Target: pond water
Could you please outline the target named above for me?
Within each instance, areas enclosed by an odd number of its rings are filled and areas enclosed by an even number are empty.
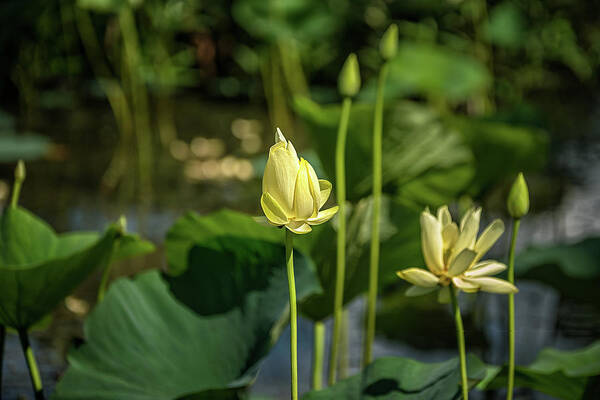
[[[260,107],[228,103],[201,102],[187,98],[178,111],[179,142],[161,150],[155,161],[153,200],[142,198],[144,206],[139,206],[140,194],[135,192],[135,163],[130,159],[123,179],[117,189],[109,190],[99,184],[110,162],[117,139],[112,114],[94,104],[74,112],[60,111],[47,112],[30,122],[30,128],[41,133],[50,133],[56,145],[51,159],[28,163],[28,176],[21,198],[22,204],[46,220],[60,232],[70,230],[97,230],[124,214],[127,218],[129,230],[140,233],[159,245],[157,253],[115,266],[113,277],[133,274],[143,269],[165,267],[162,245],[165,234],[175,219],[188,210],[204,213],[227,207],[258,215],[263,154],[271,140],[271,130]],[[557,291],[540,283],[522,281],[517,299],[517,363],[530,363],[542,347],[577,348],[600,336],[600,311],[596,306],[562,301]],[[600,232],[600,217],[594,212],[600,205],[600,157],[588,157],[600,148],[594,143],[595,149],[585,148],[586,162],[582,177],[583,184],[569,187],[559,207],[527,218],[522,225],[519,248],[539,243],[571,241]],[[39,359],[43,379],[49,393],[65,366],[65,353],[75,338],[81,338],[84,315],[93,305],[99,274],[87,280],[56,312],[47,329],[33,333],[33,347]],[[506,357],[505,298],[480,294],[476,299],[462,298],[464,308],[471,311],[473,331],[467,330],[467,342],[488,344],[471,348],[487,362],[502,363]],[[289,334],[286,330],[266,360],[252,392],[278,399],[288,399],[289,363],[288,345]],[[31,398],[29,378],[16,335],[10,334],[7,340],[3,379],[4,399]],[[382,334],[377,337],[374,352],[376,357],[386,355],[406,356],[425,361],[441,361],[456,355],[454,348],[413,346],[394,341]],[[349,306],[349,374],[356,373],[360,365],[363,300],[359,298]],[[299,326],[300,374],[300,392],[309,389],[312,341],[312,324],[302,319]],[[574,147],[565,150],[566,157],[574,163],[582,159],[581,149]],[[503,242],[496,246],[494,256],[502,258],[506,252],[508,235],[504,235]],[[438,330],[432,321],[430,336],[454,336],[453,330]],[[522,390],[519,399],[548,399],[541,395]],[[11,176],[7,166],[0,176]],[[299,139],[297,147],[301,149],[304,143]]]

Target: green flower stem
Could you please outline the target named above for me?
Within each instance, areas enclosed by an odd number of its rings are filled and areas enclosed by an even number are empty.
[[[370,252],[369,286],[367,304],[367,320],[363,360],[363,366],[368,365],[372,359],[372,348],[375,335],[375,320],[378,283],[379,257],[380,244],[379,239],[382,181],[382,130],[383,126],[384,92],[384,86],[388,69],[388,64],[386,61],[381,68],[378,79],[374,116],[373,137],[373,190],[372,194],[373,198],[371,243]]]
[[[293,233],[286,229],[286,238],[285,242],[286,252],[286,262],[289,287],[290,309],[290,319],[291,337],[290,341],[291,363],[291,396],[292,400],[298,400],[298,394],[297,355],[297,312],[296,295],[293,260]]]
[[[312,382],[312,390],[320,390],[322,387],[323,363],[324,359],[325,326],[323,321],[314,322],[314,334],[313,359]]]
[[[18,333],[22,348],[29,370],[31,379],[35,394],[35,400],[44,400],[44,396],[42,383],[37,364],[31,347],[29,341],[26,330],[19,330]]]
[[[508,298],[509,324],[509,360],[508,373],[507,396],[507,400],[512,400],[513,396],[515,363],[515,316],[514,293],[510,293]],[[513,227],[509,255],[508,278],[510,283],[514,284],[514,262],[516,241],[520,224],[520,219],[513,219]]]
[[[345,97],[343,101],[341,115],[338,130],[337,137],[335,161],[336,179],[336,196],[339,208],[338,212],[337,251],[336,279],[335,284],[334,317],[333,334],[331,344],[328,377],[328,381],[329,385],[333,385],[336,380],[336,374],[338,359],[342,321],[344,292],[345,270],[346,226],[346,215],[345,211],[346,195],[345,170],[345,155],[347,131],[352,101],[350,97]]]
[[[460,363],[461,377],[462,386],[463,400],[468,400],[468,390],[469,392],[467,376],[466,358],[465,345],[464,330],[461,316],[456,294],[454,288],[450,286],[449,290],[450,292],[454,315],[457,334],[457,339],[459,350]]]
[[[108,282],[110,275],[112,264],[110,261],[109,262],[104,269],[101,280],[98,290],[97,297],[97,301],[100,302],[103,300],[108,284]]]

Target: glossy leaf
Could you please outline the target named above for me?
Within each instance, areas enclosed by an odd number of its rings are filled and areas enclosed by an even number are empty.
[[[459,398],[461,390],[459,384],[460,380],[459,359],[455,358],[441,363],[421,363],[410,358],[379,358],[366,367],[362,373],[341,381],[333,386],[323,390],[310,392],[304,396],[303,400],[339,399],[354,400],[384,399],[389,400],[450,400]],[[468,355],[467,362],[469,383],[474,384],[485,377],[485,366],[476,356]]]
[[[382,287],[398,280],[394,272],[405,267],[423,265],[419,231],[419,212],[403,206],[397,201],[384,197],[380,230],[381,244],[379,282]],[[372,201],[368,198],[362,200],[354,207],[347,223],[347,241],[344,303],[347,303],[368,290],[368,271],[370,248]],[[314,234],[315,240],[310,253],[318,268],[319,279],[323,288],[323,293],[311,296],[302,305],[301,310],[304,315],[315,321],[321,320],[331,315],[333,310],[336,263],[336,250],[334,238],[336,233],[332,225],[328,225]]]
[[[0,162],[14,162],[20,159],[25,160],[33,160],[41,157],[49,150],[50,140],[44,136],[33,134],[29,134],[17,135],[12,133],[0,132]]]
[[[433,44],[419,43],[406,41],[399,43],[397,55],[389,63],[389,71],[384,95],[389,99],[395,99],[408,96],[419,95],[430,97],[444,98],[452,102],[463,101],[475,94],[487,90],[491,82],[491,75],[482,63],[470,55],[453,51]],[[359,97],[362,101],[374,101],[375,89],[375,80],[366,83],[365,89]]]
[[[384,117],[383,170],[384,192],[397,195],[405,201],[422,206],[427,205],[434,206],[449,202],[466,188],[473,176],[473,157],[470,150],[464,143],[460,135],[447,129],[436,114],[426,107],[410,102],[401,102],[387,106]],[[371,137],[373,108],[372,104],[358,103],[352,105],[346,149],[347,167],[347,181],[353,183],[348,186],[348,198],[354,201],[369,194],[371,189],[371,169],[363,166],[372,164],[372,142]],[[307,125],[319,156],[330,179],[335,176],[333,155],[335,150],[336,132],[341,110],[338,105],[322,106],[305,98],[296,98],[296,109]]]
[[[545,165],[549,147],[548,136],[545,132],[537,128],[521,125],[513,125],[508,123],[489,120],[460,117],[449,117],[445,119],[448,126],[461,133],[464,141],[472,150],[475,160],[476,169],[471,189],[472,194],[476,194],[503,179],[513,179],[517,172],[537,170]]]
[[[600,301],[600,294],[597,289],[600,279],[600,266],[598,262],[600,258],[600,238],[593,237],[571,244],[556,244],[548,246],[531,247],[518,254],[515,264],[515,271],[519,279],[528,279],[543,282],[553,287],[567,297],[577,299],[596,302]]]
[[[596,342],[585,348],[572,351],[563,351],[549,348],[541,351],[537,359],[528,366],[517,366],[515,372],[515,386],[528,388],[545,393],[556,398],[566,400],[577,400],[582,399],[588,382],[588,377],[600,375],[600,342]],[[491,389],[505,387],[507,379],[507,366],[490,370],[485,380],[480,384],[478,388]]]
[[[93,271],[107,266],[122,235],[116,226],[112,226],[101,236],[87,232],[70,233],[58,235],[44,222],[22,208],[7,208],[0,219],[0,305],[0,320],[2,324],[17,329],[27,329],[47,314],[82,281]]]
[[[241,214],[226,212],[204,218],[190,215],[179,220],[172,229],[167,244],[168,254],[174,257],[173,240],[187,239],[194,244],[187,247],[175,246],[185,253],[175,259],[185,261],[180,276],[164,277],[157,271],[146,272],[134,279],[118,279],[109,289],[105,298],[90,315],[85,325],[86,344],[71,352],[69,359],[70,367],[56,389],[55,399],[108,400],[235,399],[255,378],[260,364],[287,322],[288,306],[288,287],[285,265],[285,250],[281,244],[254,237],[243,237],[244,229],[235,237],[218,234],[230,227],[213,225],[215,233],[192,228],[195,223],[208,230],[210,225],[202,223],[225,217],[243,219]],[[320,290],[311,261],[296,251],[295,262],[296,282],[299,300]]]

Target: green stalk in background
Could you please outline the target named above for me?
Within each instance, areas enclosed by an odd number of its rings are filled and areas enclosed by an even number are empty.
[[[28,367],[30,374],[30,376],[34,390],[36,400],[44,400],[43,387],[39,371],[28,337],[26,330],[19,330],[18,332],[20,341],[22,348]]]
[[[323,321],[315,321],[314,324],[314,334],[313,357],[312,384],[312,390],[320,390],[322,387],[323,363],[324,359],[325,326]]]
[[[15,208],[17,207],[20,195],[21,187],[26,177],[26,171],[24,162],[21,160],[19,160],[15,169],[14,175],[15,179],[12,190],[10,205],[11,208]],[[4,353],[5,342],[6,336],[6,328],[4,325],[0,325],[0,399],[2,394],[2,385]]]
[[[349,54],[341,70],[338,82],[339,91],[344,96],[337,136],[335,161],[336,181],[336,195],[339,208],[337,219],[338,223],[337,240],[337,257],[334,307],[334,322],[330,353],[328,380],[329,385],[333,385],[336,379],[342,322],[344,291],[345,272],[346,264],[345,260],[346,238],[346,215],[345,211],[346,199],[345,164],[346,140],[352,100],[351,98],[357,94],[360,88],[360,76],[358,62],[355,54]]]
[[[514,274],[514,263],[516,242],[521,218],[526,215],[529,209],[529,192],[526,182],[522,173],[519,174],[512,186],[507,201],[507,206],[509,213],[513,219],[513,225],[512,234],[509,252],[508,281],[513,284],[515,283]],[[507,400],[512,400],[513,396],[514,386],[515,356],[515,315],[514,294],[510,293],[508,300],[509,326],[509,359],[507,391]]]
[[[36,400],[43,400],[44,396],[42,383],[38,368],[31,348],[26,330],[19,330],[18,332],[24,355],[28,366]],[[15,170],[15,180],[12,192],[10,207],[17,208],[21,187],[26,177],[25,165],[20,159]],[[1,377],[1,364],[3,360],[5,332],[5,328],[3,325],[0,331],[1,336],[0,341],[2,348],[0,351],[1,356],[0,361],[0,379]]]
[[[379,264],[379,252],[380,248],[379,237],[382,185],[382,141],[384,98],[384,87],[388,70],[388,61],[395,56],[397,49],[398,34],[396,25],[392,24],[383,35],[380,44],[380,52],[384,61],[379,73],[377,85],[376,100],[374,114],[373,139],[373,189],[372,193],[373,201],[371,232],[369,283],[367,306],[366,327],[363,360],[363,366],[368,365],[372,359],[372,348],[375,335],[375,325]]]
[[[289,288],[290,324],[291,338],[290,342],[291,362],[291,396],[292,400],[297,400],[298,398],[297,349],[297,312],[296,295],[294,271],[293,258],[293,233],[286,228],[286,238],[285,242],[286,254],[286,262]]]
[[[461,383],[463,396],[463,400],[468,400],[468,394],[469,390],[467,376],[466,356],[465,345],[464,331],[462,319],[454,287],[450,287],[449,289],[455,322],[460,361],[461,379]]]

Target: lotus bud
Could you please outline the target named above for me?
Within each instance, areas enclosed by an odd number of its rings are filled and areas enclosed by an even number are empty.
[[[391,24],[381,38],[379,50],[381,55],[386,62],[396,56],[397,52],[398,44],[398,29],[396,24]]]
[[[519,173],[511,188],[507,201],[507,207],[510,214],[513,218],[517,219],[521,218],[528,213],[530,201],[529,196],[528,187],[526,182],[522,173]]]
[[[26,176],[26,169],[23,160],[19,160],[15,169],[15,180],[21,183],[25,180]]]
[[[292,232],[300,234],[307,233],[313,229],[309,225],[316,225],[326,222],[339,210],[337,206],[321,211],[320,210],[329,197],[332,187],[331,183],[325,180],[319,180],[313,168],[308,161],[298,157],[292,142],[287,140],[278,128],[275,135],[275,144],[270,148],[267,162],[264,173],[262,185],[261,207],[269,223],[276,226],[284,226]]]
[[[117,223],[117,228],[121,234],[125,234],[127,230],[127,221],[125,216],[123,215],[121,215],[118,220]]]
[[[338,89],[341,95],[347,97],[352,97],[356,95],[360,89],[361,83],[359,65],[355,54],[351,53],[347,58],[338,77]]]

